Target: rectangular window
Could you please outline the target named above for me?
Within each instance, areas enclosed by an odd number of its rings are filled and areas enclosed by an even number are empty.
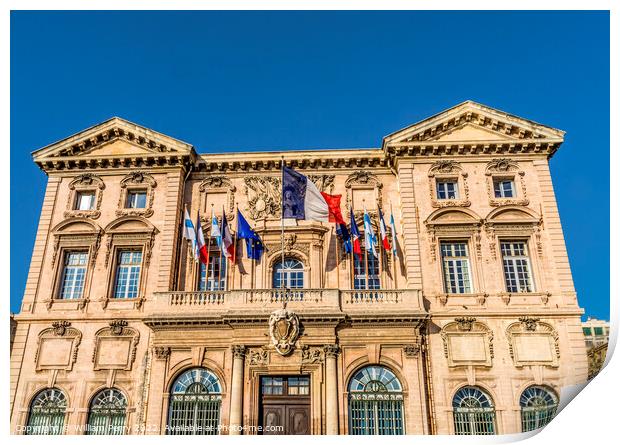
[[[458,199],[459,196],[458,191],[458,184],[457,180],[452,179],[448,180],[437,180],[436,184],[437,194],[437,199]]]
[[[594,332],[595,336],[603,336],[603,328],[601,327],[594,327]]]
[[[66,252],[64,259],[64,268],[62,274],[61,286],[59,298],[62,299],[77,299],[82,298],[87,269],[88,257],[88,252]]]
[[[283,378],[279,377],[262,377],[262,394],[271,395],[280,395],[284,394],[284,383]]]
[[[146,190],[129,190],[127,193],[127,197],[126,208],[141,209],[146,208],[146,202],[147,194]]]
[[[470,263],[469,263],[467,242],[441,242],[441,252],[445,289],[446,293],[471,293]]]
[[[309,388],[310,384],[309,377],[289,377],[287,382],[288,384],[288,395],[309,395]]]
[[[514,184],[513,180],[509,179],[495,179],[494,182],[494,193],[496,198],[511,198],[515,196],[514,191]]]
[[[226,282],[226,258],[218,252],[211,252],[209,258],[209,264],[208,268],[204,263],[200,263],[200,270],[199,291],[225,290]],[[208,278],[207,275],[207,270],[208,272]]]
[[[359,290],[363,290],[367,289],[371,290],[380,289],[379,258],[376,258],[373,254],[364,255],[364,249],[362,246],[362,250],[361,261],[356,254],[353,254],[354,262],[354,289]]]
[[[592,332],[591,328],[587,327],[584,327],[583,330],[584,335],[587,336],[592,336]]]
[[[533,292],[533,283],[531,273],[530,263],[526,241],[507,241],[501,243],[501,249],[506,286],[507,292]]]
[[[80,191],[76,193],[75,210],[93,210],[95,207],[95,191]]]
[[[141,269],[142,255],[142,250],[121,250],[118,254],[118,259],[116,271],[116,279],[114,291],[114,298],[138,298],[139,281]]]

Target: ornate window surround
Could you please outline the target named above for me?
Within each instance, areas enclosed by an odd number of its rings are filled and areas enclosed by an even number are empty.
[[[209,175],[203,179],[199,186],[200,198],[200,206],[203,212],[207,212],[207,197],[209,193],[226,193],[226,217],[228,221],[232,221],[236,217],[235,212],[235,196],[236,188],[231,181],[231,180],[223,176],[215,176]],[[216,212],[220,212],[218,208]],[[221,215],[218,219],[221,220]]]
[[[513,205],[518,205],[525,206],[529,205],[529,200],[527,197],[527,192],[524,178],[525,172],[521,170],[518,164],[510,159],[506,158],[500,158],[489,162],[486,167],[485,171],[487,192],[489,200],[489,204],[494,207]],[[517,196],[510,198],[496,198],[494,192],[494,180],[511,179],[514,184],[514,191]]]
[[[128,305],[132,308],[141,308],[144,301],[149,266],[156,235],[160,232],[149,221],[144,218],[136,216],[125,216],[112,221],[105,229],[107,240],[104,266],[108,269],[108,284],[106,293],[100,300],[104,310],[109,306],[124,308]],[[138,297],[130,299],[116,299],[112,297],[114,289],[119,250],[137,248],[142,249],[142,263],[140,273]]]
[[[101,178],[101,177],[91,173],[86,173],[75,177],[68,185],[69,191],[66,207],[64,214],[64,218],[77,217],[81,217],[95,219],[99,218],[101,214],[100,210],[103,196],[103,191],[105,188],[105,184]],[[75,209],[76,201],[78,192],[82,192],[84,191],[93,191],[95,194],[95,208],[91,210],[79,210]]]
[[[51,260],[51,264],[55,271],[52,286],[52,292],[49,298],[44,301],[48,310],[57,309],[61,310],[72,309],[84,309],[89,300],[91,282],[103,231],[97,224],[84,217],[75,217],[63,221],[54,227],[52,231],[54,242]],[[64,266],[63,260],[67,251],[88,251],[88,262],[82,298],[67,300],[58,298],[59,294]],[[71,226],[89,226],[89,229],[80,228],[76,230],[71,230]]]
[[[473,317],[460,317],[442,327],[440,334],[443,341],[444,355],[448,362],[448,366],[452,368],[460,366],[473,366],[492,367],[492,361],[494,357],[493,340],[494,337],[493,332],[486,324],[479,322]],[[482,338],[486,347],[485,360],[458,361],[453,357],[450,345],[451,339],[456,337],[475,337]]]
[[[120,182],[120,186],[121,190],[116,214],[118,217],[127,216],[136,216],[149,217],[153,215],[154,190],[158,184],[151,175],[142,171],[135,171],[125,176]],[[141,209],[126,208],[127,196],[128,192],[132,190],[146,190],[146,207]]]
[[[130,371],[135,360],[138,343],[139,343],[140,335],[136,329],[129,327],[127,321],[123,320],[115,320],[109,323],[109,327],[102,328],[95,333],[95,345],[93,351],[92,361],[94,370],[108,370],[112,369]],[[103,365],[99,363],[99,352],[101,348],[101,342],[107,340],[123,340],[130,342],[129,353],[125,365],[119,365],[115,366]]]
[[[375,195],[375,199],[378,207],[382,208],[382,198],[383,184],[375,174],[365,170],[359,170],[350,174],[345,181],[346,197],[345,209],[347,213],[350,213],[353,202],[353,190],[367,190],[374,191]],[[376,220],[378,214],[376,208],[367,210],[373,221]],[[363,214],[363,209],[356,209],[354,212],[356,219]]]
[[[451,207],[468,207],[472,204],[469,199],[469,189],[467,181],[468,174],[463,171],[460,163],[450,160],[439,160],[432,164],[428,172],[429,184],[429,188],[432,207],[436,208]],[[443,179],[453,179],[457,181],[459,197],[458,199],[437,199],[437,181]]]
[[[551,324],[545,322],[541,322],[539,318],[529,317],[520,317],[518,322],[513,323],[509,325],[506,331],[506,335],[509,343],[509,351],[515,367],[520,368],[527,366],[545,366],[555,368],[559,367],[560,352],[559,343],[559,336],[557,332]],[[519,357],[514,341],[518,336],[530,336],[547,337],[553,350],[551,360],[539,361],[526,360]]]

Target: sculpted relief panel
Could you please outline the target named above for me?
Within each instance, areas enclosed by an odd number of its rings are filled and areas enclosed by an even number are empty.
[[[452,367],[461,366],[480,366],[491,367],[494,354],[493,349],[493,333],[485,324],[478,322],[472,317],[461,317],[445,325],[440,333],[444,343],[444,354],[448,361],[448,366]]]
[[[80,331],[72,327],[70,322],[66,321],[58,321],[53,323],[51,328],[44,329],[39,335],[37,350],[34,359],[37,371],[49,369],[70,371],[77,358],[78,350],[82,337],[82,335]]]

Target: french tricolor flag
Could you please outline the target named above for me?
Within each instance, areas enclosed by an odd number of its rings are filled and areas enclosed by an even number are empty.
[[[351,207],[350,216],[350,227],[351,237],[353,248],[353,252],[358,256],[358,260],[361,261],[362,252],[361,249],[361,245],[360,241],[361,235],[358,227],[356,223],[354,213]]]
[[[311,220],[316,221],[329,222],[329,207],[327,202],[314,183],[305,176],[288,167],[283,167],[282,197],[283,207],[282,218],[287,218],[301,220]]]
[[[205,241],[204,234],[201,223],[200,213],[198,211],[197,217],[196,228],[197,236],[196,241],[198,253],[200,261],[204,264],[208,264],[209,260],[209,256],[206,243]]]
[[[389,252],[391,248],[388,238],[387,231],[387,229],[381,209],[379,207],[378,211],[379,215],[380,227],[380,231],[382,244],[384,249]]]

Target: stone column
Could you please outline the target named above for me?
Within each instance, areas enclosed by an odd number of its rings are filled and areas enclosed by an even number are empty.
[[[230,395],[230,411],[229,422],[230,426],[229,431],[229,435],[240,435],[241,433],[243,410],[243,388],[244,362],[246,350],[245,346],[241,345],[233,345],[232,348],[233,359],[232,376],[232,381]]]
[[[326,434],[331,435],[336,435],[339,433],[338,422],[339,418],[338,409],[338,394],[337,371],[337,357],[339,350],[339,346],[335,344],[324,345],[326,377]]]

